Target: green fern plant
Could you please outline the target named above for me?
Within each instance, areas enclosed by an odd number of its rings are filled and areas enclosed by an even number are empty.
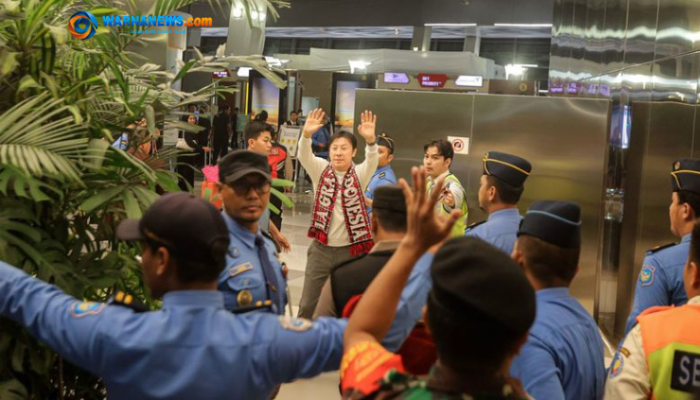
[[[142,160],[109,144],[135,120],[146,119],[148,136],[156,134],[156,126],[188,130],[197,128],[180,122],[174,110],[191,103],[205,102],[230,90],[209,85],[193,93],[186,93],[173,89],[173,85],[191,72],[213,72],[233,64],[255,68],[278,85],[284,84],[259,58],[201,56],[180,65],[179,73],[173,74],[145,61],[131,49],[142,41],[139,35],[102,29],[90,40],[74,40],[67,30],[68,18],[78,10],[90,11],[99,18],[103,15],[124,14],[114,6],[136,9],[137,1],[85,0],[0,0],[0,259],[41,279],[56,284],[71,295],[89,300],[106,301],[115,290],[128,290],[149,305],[157,306],[147,295],[137,257],[139,249],[132,245],[118,242],[115,237],[116,225],[125,218],[137,218],[161,193],[178,190],[176,174],[167,167],[177,155],[176,149],[162,149],[155,155]],[[26,329],[3,319],[0,323],[0,399],[101,399],[107,396],[99,379],[62,360],[52,351],[29,336]],[[153,6],[154,13],[164,15],[192,4],[197,0],[156,0]],[[259,0],[277,17],[275,8],[289,5],[280,0]],[[216,8],[234,0],[207,0]],[[245,7],[250,7],[253,0],[243,0]]]

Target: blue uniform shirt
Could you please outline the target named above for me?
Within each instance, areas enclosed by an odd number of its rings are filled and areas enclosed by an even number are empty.
[[[530,331],[528,340],[511,365],[511,375],[521,380],[525,389],[533,398],[551,400],[597,400],[603,398],[605,379],[604,352],[602,339],[593,319],[577,300],[571,297],[567,288],[553,288],[536,291],[537,309],[536,319]]]
[[[687,301],[687,296],[684,285],[683,272],[689,254],[691,234],[686,234],[682,239],[680,243],[672,246],[663,248],[657,251],[649,251],[644,260],[636,286],[633,308],[626,325],[625,336],[636,324],[636,319],[642,312],[651,307],[657,306],[684,305]]]
[[[316,132],[311,137],[312,141],[312,145],[317,146],[322,143],[324,146],[322,150],[316,152],[315,155],[322,158],[328,159],[329,155],[329,150],[328,146],[329,144],[330,134],[326,128],[327,127],[322,127]]]
[[[324,318],[313,322],[263,313],[236,315],[224,310],[222,293],[215,291],[178,291],[165,294],[161,311],[138,313],[126,307],[81,301],[65,294],[58,288],[30,276],[6,263],[0,262],[0,315],[10,318],[27,327],[32,335],[47,344],[72,363],[101,377],[105,383],[111,400],[156,400],[230,399],[267,400],[277,385],[300,378],[307,378],[338,368],[343,354],[342,340],[346,321]]]
[[[519,213],[518,209],[506,209],[497,211],[490,214],[486,222],[477,225],[466,229],[465,235],[479,238],[511,255],[517,238],[517,234],[522,218]]]
[[[389,331],[382,342],[382,345],[390,351],[397,351],[403,344],[421,317],[423,308],[427,302],[428,294],[432,286],[432,281],[430,275],[430,268],[434,258],[434,254],[426,253],[417,261],[402,292],[400,301],[395,316],[394,320]]]
[[[256,236],[261,235],[260,230],[254,234],[239,224],[223,210],[222,215],[228,227],[230,239],[229,251],[226,257],[226,266],[219,277],[218,289],[224,294],[224,305],[226,309],[236,312],[259,310],[280,314],[284,314],[284,310],[278,310],[274,306],[266,306],[265,302],[269,300],[261,263],[258,251],[255,245]],[[280,292],[286,305],[286,281],[283,276],[281,263],[279,262],[274,243],[266,237],[264,239],[269,259],[276,273]]]
[[[373,201],[374,197],[374,193],[375,189],[382,186],[395,184],[397,183],[397,179],[393,170],[389,164],[376,170],[369,183],[364,196]],[[371,207],[368,207],[368,214],[372,211]]]

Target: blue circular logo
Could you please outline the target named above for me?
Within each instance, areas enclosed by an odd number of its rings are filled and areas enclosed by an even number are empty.
[[[69,32],[77,39],[83,40],[88,39],[96,33],[97,29],[97,19],[92,13],[84,11],[78,11],[69,19]]]

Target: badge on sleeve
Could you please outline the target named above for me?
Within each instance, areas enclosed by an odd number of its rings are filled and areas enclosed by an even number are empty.
[[[302,332],[307,331],[312,328],[313,322],[309,320],[301,318],[296,318],[288,316],[279,316],[279,322],[283,329],[298,332]]]
[[[654,283],[656,267],[649,265],[644,265],[642,269],[640,274],[639,281],[641,286],[649,286]]]
[[[612,365],[610,369],[610,378],[614,378],[618,376],[622,371],[624,366],[624,359],[618,351],[613,360]]]
[[[105,303],[91,302],[75,302],[71,304],[70,309],[72,316],[76,318],[80,318],[89,315],[95,315],[100,313],[105,307]]]

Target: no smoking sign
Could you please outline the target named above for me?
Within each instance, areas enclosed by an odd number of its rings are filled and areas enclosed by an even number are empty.
[[[452,145],[455,154],[459,154],[468,155],[469,153],[469,137],[456,137],[448,136],[448,141],[450,141]]]

